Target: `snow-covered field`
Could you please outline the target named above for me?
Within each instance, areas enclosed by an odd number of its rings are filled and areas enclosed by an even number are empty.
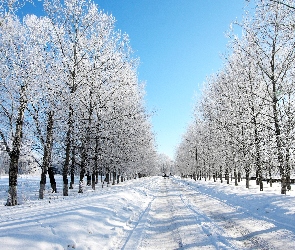
[[[269,188],[265,182],[265,191],[261,192],[253,180],[250,189],[246,189],[243,181],[235,188],[234,183],[229,185],[210,181],[197,181],[175,177],[168,179],[157,177],[143,178],[124,182],[118,185],[101,188],[98,184],[96,191],[86,186],[84,194],[77,194],[78,187],[70,191],[68,197],[63,197],[61,191],[61,185],[58,185],[58,194],[51,194],[48,184],[45,200],[38,200],[39,177],[20,177],[18,191],[21,205],[13,207],[6,207],[8,178],[2,176],[0,180],[0,249],[7,249],[143,249],[295,249],[295,186],[285,195],[280,195],[279,184],[273,184],[273,188]],[[60,175],[56,182],[61,183]]]

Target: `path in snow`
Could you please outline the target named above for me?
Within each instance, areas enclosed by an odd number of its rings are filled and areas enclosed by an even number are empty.
[[[122,245],[117,247],[120,249],[130,250],[139,249],[283,249],[295,249],[295,237],[294,233],[295,229],[291,222],[289,225],[284,225],[280,222],[264,216],[260,218],[251,215],[247,209],[230,205],[216,197],[211,197],[192,188],[183,181],[175,179],[157,179],[151,187],[150,192],[155,195],[144,212],[139,216],[136,224],[129,234],[121,240]]]
[[[169,179],[158,179],[150,191],[154,194],[154,198],[150,203],[148,207],[139,219],[138,223],[127,238],[122,248],[126,250],[143,249],[216,249],[234,249],[235,247],[222,236],[219,229],[216,225],[211,223],[209,218],[205,215],[195,210],[188,202],[186,196],[190,196],[190,191],[183,188]]]
[[[45,200],[38,200],[38,189],[39,177],[28,177],[28,179],[20,179],[19,192],[23,198],[21,205],[13,207],[4,207],[7,194],[4,188],[0,188],[0,235],[1,249],[49,249],[62,250],[66,249],[85,250],[93,250],[102,249],[106,250],[131,249],[161,250],[184,249],[236,249],[240,250],[261,249],[295,249],[295,198],[294,191],[283,197],[275,188],[265,192],[255,192],[256,188],[246,189],[241,185],[237,187],[209,181],[194,181],[189,179],[153,177],[132,180],[102,189],[98,188],[94,191],[89,187],[85,187],[85,194],[78,194],[78,184],[69,193],[69,197],[63,197],[61,192],[53,195],[47,186]],[[0,179],[0,187],[8,184],[6,180]],[[57,180],[60,187],[63,178],[58,176]]]
[[[219,234],[232,243],[232,247],[238,249],[295,249],[295,226],[294,224],[295,220],[294,215],[285,216],[285,218],[289,218],[288,222],[283,220],[284,214],[278,214],[282,211],[276,211],[272,214],[267,208],[263,213],[259,214],[253,210],[251,203],[255,203],[255,199],[250,199],[242,204],[241,197],[237,197],[239,205],[235,206],[231,204],[230,200],[221,200],[220,197],[212,195],[206,195],[204,192],[195,190],[197,186],[191,187],[183,182],[178,182],[186,192],[184,199],[187,203],[196,213],[200,213],[207,218],[208,225],[220,229]],[[271,205],[269,200],[265,206]],[[214,230],[209,232],[214,236]],[[257,198],[257,203],[261,202]]]

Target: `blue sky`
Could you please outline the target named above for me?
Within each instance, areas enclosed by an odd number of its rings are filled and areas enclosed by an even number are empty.
[[[221,54],[226,52],[227,39],[224,34],[229,28],[230,23],[236,19],[241,20],[245,0],[95,0],[99,7],[115,17],[117,21],[116,28],[128,34],[131,40],[131,45],[135,52],[140,58],[139,79],[146,82],[146,103],[149,110],[155,110],[156,114],[151,118],[159,151],[173,158],[175,148],[180,141],[181,137],[193,115],[193,108],[196,101],[196,96],[200,91],[201,86],[207,76],[218,71],[222,66]],[[35,13],[37,9],[28,4],[27,8],[31,8],[30,12]]]

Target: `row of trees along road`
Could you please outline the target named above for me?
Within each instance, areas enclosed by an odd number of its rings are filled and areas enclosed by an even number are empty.
[[[192,175],[196,178],[213,176],[215,178],[225,176],[228,182],[231,173],[235,178],[236,186],[238,183],[237,179],[242,175],[246,177],[246,184],[249,188],[249,178],[254,175],[262,192],[263,189],[263,179],[267,177],[271,181],[273,175],[280,176],[281,182],[281,193],[286,194],[287,189],[290,189],[290,174],[294,171],[295,119],[295,35],[295,22],[294,1],[256,0],[254,12],[251,10],[246,13],[241,23],[235,22],[241,29],[243,34],[239,37],[230,32],[229,55],[225,57],[223,68],[217,73],[207,78],[201,99],[196,106],[194,123],[189,126],[178,148],[176,163],[180,172]]]
[[[153,167],[157,159],[153,134],[148,115],[144,105],[144,86],[138,82],[137,73],[138,59],[132,56],[132,52],[127,35],[115,30],[115,18],[99,10],[97,5],[87,0],[44,0],[45,16],[26,15],[22,21],[16,14],[16,5],[12,6],[11,2],[1,1],[0,42],[0,140],[9,156],[9,191],[7,205],[17,205],[17,187],[18,163],[20,156],[33,151],[42,170],[39,197],[43,199],[47,173],[49,174],[52,190],[57,191],[52,166],[61,166],[63,178],[63,195],[68,196],[68,189],[73,187],[75,174],[80,175],[79,192],[83,192],[83,179],[85,175],[91,176],[91,184],[94,189],[100,174],[106,176],[109,182],[110,175],[119,180],[119,176],[131,177],[136,174],[147,175],[153,174]]]

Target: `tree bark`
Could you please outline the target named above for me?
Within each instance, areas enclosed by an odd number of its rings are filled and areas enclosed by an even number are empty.
[[[86,150],[85,145],[86,144],[82,143],[82,147],[81,162],[80,176],[79,185],[79,191],[77,192],[82,193],[83,193],[84,179],[84,178],[86,171],[86,165],[85,167],[86,161]]]
[[[73,110],[71,106],[69,107],[68,122],[68,130],[66,136],[66,148],[65,157],[65,161],[63,169],[63,196],[68,196],[68,179],[67,177],[69,168],[70,160],[71,143],[71,139],[73,131]]]
[[[91,177],[91,181],[92,189],[95,190],[96,178],[96,174],[94,173],[92,173]]]
[[[12,145],[12,149],[9,153],[10,158],[9,173],[9,182],[8,199],[6,205],[9,206],[14,206],[18,204],[17,199],[17,180],[18,168],[18,164],[20,153],[21,142],[23,135],[22,130],[23,132],[23,125],[25,110],[27,106],[27,100],[25,96],[26,88],[24,84],[22,87],[21,85],[20,100],[20,105],[18,110],[18,114],[16,122],[16,128],[14,137]]]
[[[246,170],[246,188],[249,188],[249,178],[250,172],[249,174],[250,170],[248,167]]]
[[[73,141],[72,142],[72,158],[71,162],[70,175],[71,178],[70,185],[69,189],[73,189],[73,187],[75,180],[75,173],[76,157],[76,148]]]
[[[9,182],[8,199],[6,205],[9,206],[14,206],[18,204],[17,199],[17,179],[18,169],[19,151],[17,151],[13,150],[10,154],[9,176]]]
[[[234,172],[235,186],[238,186],[238,181],[236,168],[235,167]]]
[[[53,125],[54,121],[53,117],[54,113],[53,111],[49,111],[48,115],[47,128],[47,132],[45,146],[44,144],[42,171],[40,183],[39,195],[39,199],[43,199],[44,198],[44,194],[46,181],[46,175],[51,164],[51,158],[53,143]]]

